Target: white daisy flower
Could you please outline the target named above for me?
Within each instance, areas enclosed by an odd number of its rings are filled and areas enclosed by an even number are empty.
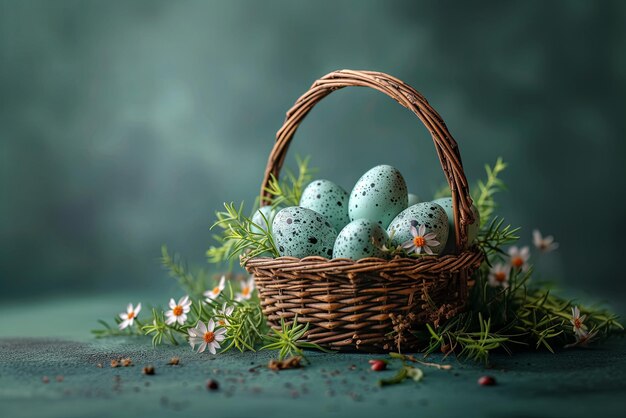
[[[587,327],[584,323],[585,318],[586,320],[586,315],[580,315],[580,311],[577,305],[572,308],[572,317],[570,321],[573,327],[573,331],[577,338],[587,335]]]
[[[212,318],[206,325],[200,321],[195,328],[191,328],[188,330],[189,338],[189,342],[193,350],[195,350],[195,346],[199,344],[197,352],[200,353],[204,352],[207,348],[211,354],[216,354],[216,350],[221,348],[219,343],[225,339],[225,335],[226,330],[223,328],[214,329],[216,325]]]
[[[206,296],[206,301],[210,303],[219,296],[222,291],[224,290],[226,277],[223,275],[220,279],[220,280],[217,286],[216,286],[211,290],[204,292],[204,296]]]
[[[507,265],[502,263],[498,263],[493,265],[493,266],[490,270],[488,278],[490,286],[495,287],[501,287],[505,288],[505,289],[509,287],[509,283],[510,267]]]
[[[169,304],[170,309],[166,313],[167,320],[165,321],[167,325],[171,325],[177,322],[179,325],[183,325],[187,319],[187,313],[189,313],[192,302],[187,295],[183,297],[176,303],[173,298],[170,299]]]
[[[234,310],[235,306],[228,306],[227,303],[224,303],[221,310],[216,311],[216,315],[220,317],[217,321],[218,325],[222,326],[229,325],[229,323],[228,319],[232,314]]]
[[[431,232],[426,235],[426,229],[425,225],[419,225],[419,229],[416,229],[413,225],[410,227],[410,231],[413,238],[406,241],[407,242],[402,243],[402,247],[409,253],[413,252],[417,254],[421,254],[422,248],[426,254],[433,255],[433,252],[430,247],[441,245],[439,241],[435,240],[436,234]]]
[[[529,247],[527,246],[522,247],[521,249],[516,246],[509,247],[508,253],[510,258],[510,262],[511,266],[517,269],[521,269],[523,271],[528,271],[528,260],[530,256]]]
[[[252,294],[255,288],[254,277],[255,276],[251,275],[248,280],[244,280],[240,282],[241,288],[241,292],[236,294],[236,301],[249,300],[252,296]]]
[[[141,310],[141,303],[138,303],[136,307],[129,303],[127,307],[127,312],[119,314],[119,317],[123,320],[119,325],[119,329],[121,330],[133,325],[135,319],[138,315]]]
[[[545,253],[551,252],[557,249],[560,245],[556,242],[554,242],[554,236],[549,236],[543,237],[541,233],[537,228],[533,232],[533,242],[535,247],[542,252]]]

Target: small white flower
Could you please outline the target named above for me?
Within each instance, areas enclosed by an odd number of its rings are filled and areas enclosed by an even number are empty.
[[[431,232],[426,235],[426,229],[425,225],[419,225],[419,229],[416,229],[413,225],[410,227],[410,231],[413,238],[406,241],[402,243],[402,247],[409,253],[413,252],[417,254],[421,254],[422,248],[426,254],[433,255],[433,251],[430,247],[441,245],[439,241],[435,240],[436,234]]]
[[[529,247],[527,246],[522,247],[521,249],[516,246],[509,247],[508,253],[510,258],[510,262],[511,266],[517,269],[521,269],[523,271],[528,271],[528,260],[530,256]]]
[[[199,345],[197,352],[200,353],[204,352],[207,348],[211,354],[216,354],[216,350],[221,348],[219,343],[225,339],[225,335],[226,330],[223,328],[214,329],[216,325],[212,318],[206,325],[202,322],[198,322],[195,328],[191,328],[188,330],[189,338],[189,342],[193,350],[198,343]]]
[[[569,348],[579,346],[583,346],[581,347],[587,346],[590,341],[597,335],[597,331],[595,331],[590,333],[588,332],[583,333],[585,334],[580,335],[576,334],[576,341],[573,343],[565,345],[564,348]]]
[[[543,237],[541,233],[537,228],[533,232],[533,242],[535,247],[542,252],[545,253],[551,252],[557,249],[560,245],[556,242],[554,242],[554,236],[549,236]]]
[[[577,339],[586,335],[587,335],[587,327],[584,323],[585,318],[586,320],[586,315],[580,315],[580,311],[577,305],[572,308],[572,317],[570,321],[573,327],[573,331]]]
[[[222,291],[224,290],[225,286],[225,281],[226,279],[224,275],[220,278],[220,280],[217,286],[216,286],[211,290],[204,292],[204,296],[206,296],[206,301],[210,303],[219,296]]]
[[[165,321],[167,325],[171,325],[177,322],[181,325],[183,325],[187,319],[187,313],[189,313],[192,302],[190,301],[188,296],[184,296],[176,303],[173,298],[170,299],[169,304],[170,309],[166,313],[167,320]]]
[[[228,319],[232,314],[234,310],[235,306],[228,306],[227,303],[224,303],[221,310],[216,311],[216,315],[220,317],[217,321],[218,325],[222,326],[229,325],[229,321]]]
[[[493,287],[499,287],[508,288],[509,284],[510,266],[502,263],[496,263],[490,270],[488,278],[489,280],[489,285]]]
[[[248,280],[244,280],[240,282],[241,288],[241,292],[236,294],[236,301],[249,300],[252,296],[252,294],[255,288],[254,277],[255,276],[251,275]]]
[[[132,304],[129,303],[127,307],[127,312],[119,314],[122,321],[119,325],[119,329],[121,330],[133,325],[135,319],[138,315],[141,310],[141,303],[138,303],[134,309]]]

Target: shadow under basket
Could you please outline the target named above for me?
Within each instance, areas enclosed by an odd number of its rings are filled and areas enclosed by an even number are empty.
[[[461,249],[458,254],[391,259],[367,258],[355,261],[347,259],[330,259],[314,256],[301,259],[290,257],[268,258],[242,258],[242,264],[255,278],[263,311],[270,326],[280,329],[281,317],[289,324],[297,315],[298,322],[309,324],[306,340],[332,350],[376,352],[395,350],[414,350],[420,348],[412,332],[427,323],[435,325],[460,313],[466,305],[472,272],[479,267],[483,259],[483,253],[475,246],[467,248],[467,226],[473,222],[472,203],[457,144],[448,131],[442,119],[419,93],[398,79],[382,73],[367,71],[340,70],[329,74],[316,81],[288,112],[282,128],[278,131],[275,145],[269,158],[261,191],[262,206],[270,202],[266,189],[272,176],[278,177],[290,142],[300,123],[317,102],[335,90],[348,86],[360,86],[373,88],[388,95],[417,115],[430,132],[451,191],[455,226],[456,248]]]

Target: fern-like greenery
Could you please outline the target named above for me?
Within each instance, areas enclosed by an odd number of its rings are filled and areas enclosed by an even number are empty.
[[[472,197],[475,205],[480,215],[481,221],[481,228],[488,222],[490,221],[497,206],[494,195],[498,192],[507,189],[504,183],[499,177],[502,172],[506,169],[507,164],[503,162],[502,158],[498,158],[494,166],[492,167],[487,164],[485,166],[487,177],[485,181],[479,180],[474,189],[475,193]]]
[[[476,193],[473,198],[481,217],[481,227],[477,243],[485,255],[485,261],[473,275],[474,285],[470,295],[469,310],[437,326],[429,325],[415,334],[426,340],[426,354],[439,350],[473,360],[488,362],[489,354],[495,350],[510,352],[515,348],[546,349],[552,352],[576,341],[571,322],[572,308],[575,304],[586,317],[585,323],[589,329],[588,334],[599,340],[623,328],[617,316],[602,308],[582,306],[574,301],[556,295],[548,285],[532,283],[534,272],[532,268],[522,269],[511,267],[508,287],[491,287],[488,280],[492,264],[508,262],[506,247],[518,241],[520,229],[504,223],[503,219],[493,215],[496,206],[495,195],[507,187],[499,177],[507,166],[499,157],[494,166],[485,166],[486,180],[477,182]]]
[[[301,158],[296,155],[296,159],[298,170],[297,174],[288,168],[286,169],[282,180],[279,181],[272,173],[271,175],[268,187],[264,190],[270,195],[265,197],[265,203],[270,204],[274,207],[285,206],[298,206],[303,191],[307,184],[311,181],[316,170],[309,167],[310,157]]]
[[[225,261],[241,255],[252,258],[263,254],[267,254],[273,257],[278,257],[278,252],[271,231],[271,226],[267,218],[260,212],[263,223],[262,225],[256,223],[249,217],[243,215],[243,203],[237,207],[232,203],[224,203],[225,211],[216,212],[217,220],[210,229],[219,228],[223,231],[218,237],[218,241],[223,245],[210,247],[207,253],[209,260],[214,263]]]
[[[274,350],[278,351],[279,361],[287,357],[295,355],[305,357],[302,350],[307,348],[325,351],[319,345],[302,340],[308,331],[309,323],[304,324],[298,323],[297,315],[290,326],[281,317],[281,330],[271,329],[271,332],[264,337],[267,343],[262,349]]]

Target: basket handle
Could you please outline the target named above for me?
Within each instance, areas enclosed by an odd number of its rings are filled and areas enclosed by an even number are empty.
[[[359,86],[372,88],[386,94],[411,111],[418,117],[430,132],[443,170],[451,191],[457,249],[466,249],[468,225],[474,221],[474,215],[471,210],[472,202],[457,143],[449,132],[443,120],[421,94],[403,82],[389,75],[379,72],[355,70],[341,70],[332,72],[314,82],[307,92],[302,95],[288,111],[283,125],[277,133],[275,144],[269,156],[261,189],[261,206],[267,205],[269,194],[267,190],[272,175],[278,178],[291,140],[302,121],[315,104],[332,92],[348,86]]]

